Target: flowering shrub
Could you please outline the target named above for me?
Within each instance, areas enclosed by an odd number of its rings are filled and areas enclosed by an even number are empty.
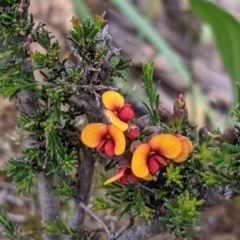
[[[19,111],[17,133],[24,131],[28,136],[28,144],[19,157],[9,159],[8,163],[3,169],[17,186],[19,192],[29,194],[37,181],[43,221],[42,227],[45,231],[45,240],[61,239],[63,234],[73,240],[77,239],[86,240],[98,238],[100,232],[104,232],[108,239],[135,239],[142,240],[167,230],[173,231],[178,239],[190,238],[185,228],[193,227],[203,210],[221,203],[240,194],[240,128],[237,124],[240,120],[240,88],[237,86],[238,96],[236,106],[232,113],[236,120],[236,125],[227,127],[223,132],[217,130],[209,132],[205,127],[200,129],[198,136],[195,135],[195,127],[189,122],[187,107],[183,95],[179,94],[173,103],[173,110],[166,108],[161,102],[161,97],[157,92],[159,85],[154,84],[153,74],[154,66],[152,62],[142,63],[143,81],[147,97],[143,104],[147,113],[139,117],[130,103],[126,103],[124,98],[116,88],[111,84],[114,79],[124,79],[122,72],[130,67],[130,60],[123,60],[118,49],[111,45],[111,38],[106,25],[103,29],[104,15],[96,16],[93,23],[88,19],[81,22],[76,16],[71,19],[73,29],[69,31],[67,42],[70,50],[75,59],[75,63],[68,59],[60,60],[60,46],[42,22],[35,27],[33,18],[28,16],[29,0],[22,1],[8,0],[0,4],[4,10],[0,12],[1,40],[1,69],[0,92],[11,101],[15,97]],[[28,233],[24,232],[10,221],[4,208],[0,206],[0,223],[5,229],[4,235],[10,239],[31,239]],[[112,214],[120,219],[124,215],[129,215],[129,221],[118,231],[111,229],[92,211],[110,209]],[[102,171],[113,169],[114,173],[102,172],[98,178],[98,188],[105,190],[105,197],[95,196],[92,202],[92,210],[88,206],[92,181],[96,161],[102,163]],[[72,213],[71,221],[65,223],[61,218],[59,196],[74,203],[69,205],[68,213]],[[93,231],[82,227],[86,212],[101,226]],[[78,118],[87,119],[88,124],[80,130],[75,125]],[[45,52],[33,51],[30,47],[33,42],[39,44]],[[39,71],[42,77],[41,82],[35,79],[34,71]],[[139,217],[142,222],[134,224],[134,220]],[[113,63],[112,58],[118,56],[117,63]]]
[[[186,161],[193,148],[191,141],[186,137],[176,134],[163,133],[157,134],[153,133],[150,137],[146,135],[147,122],[145,122],[146,126],[141,125],[141,131],[139,130],[138,121],[134,119],[135,114],[130,104],[124,104],[124,98],[118,92],[112,91],[107,91],[103,93],[102,98],[103,105],[108,109],[103,111],[105,115],[109,120],[109,124],[99,123],[93,123],[89,124],[82,130],[81,137],[82,142],[87,146],[92,148],[96,147],[96,151],[100,153],[105,153],[109,157],[113,157],[116,155],[132,154],[132,160],[130,159],[127,166],[123,167],[124,157],[117,160],[120,167],[116,175],[105,182],[105,185],[115,180],[119,179],[121,183],[127,184],[127,175],[134,183],[138,177],[148,181],[153,180],[152,174],[153,175],[157,174],[161,167],[168,167],[167,159],[180,163]],[[178,107],[184,114],[185,106],[183,96],[179,95],[174,104],[174,109],[178,114]],[[182,115],[182,120],[180,116],[174,118],[176,125],[178,125],[182,122],[184,115]],[[132,139],[140,144],[134,150],[130,147],[134,143]],[[161,111],[158,105],[158,113],[161,117]]]

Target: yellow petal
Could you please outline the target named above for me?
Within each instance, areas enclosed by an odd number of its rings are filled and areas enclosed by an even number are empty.
[[[119,168],[118,172],[112,177],[110,178],[106,181],[105,181],[104,185],[106,185],[115,181],[121,178],[124,174],[127,167],[123,167],[125,168]]]
[[[149,145],[147,144],[149,143],[144,143],[140,145],[139,145],[137,149],[135,151],[133,155],[131,167],[134,174],[136,176],[140,178],[143,178],[148,176],[149,174],[149,170],[147,165],[147,161],[151,150]]]
[[[106,109],[113,111],[120,109],[124,104],[124,100],[123,96],[118,93],[119,92],[112,91],[108,91],[104,93],[103,92],[102,99],[103,105],[104,105]]]
[[[162,135],[153,136],[149,142],[151,149],[152,150],[161,154],[167,158],[171,159],[176,157],[180,154],[182,149],[182,145],[179,139],[176,137],[172,135],[168,134],[160,134]]]
[[[102,123],[92,123],[90,124],[89,124],[82,130],[81,135],[81,141],[87,146],[91,148],[93,148],[97,147],[100,142],[105,138],[108,133],[108,128],[106,124]]]
[[[149,173],[147,176],[142,178],[143,179],[147,181],[149,181],[153,180],[153,178],[151,174]]]
[[[112,139],[114,143],[114,151],[115,155],[120,155],[125,151],[126,143],[125,137],[123,133],[119,128],[114,125],[110,124],[112,125],[108,125],[108,130],[109,134]]]
[[[189,152],[190,154],[193,150],[193,146],[190,140],[186,137],[187,142],[189,150]]]
[[[105,110],[104,112],[105,116],[109,117],[110,120],[112,124],[116,126],[122,131],[124,131],[128,129],[128,124],[122,121],[118,118],[116,114],[110,110]]]
[[[179,163],[186,161],[189,155],[193,150],[193,148],[192,144],[188,138],[183,136],[178,135],[177,138],[178,136],[178,138],[181,142],[182,146],[182,150],[180,154],[175,158],[172,158],[173,161]]]

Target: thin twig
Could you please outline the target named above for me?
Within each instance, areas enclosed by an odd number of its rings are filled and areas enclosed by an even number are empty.
[[[104,230],[107,236],[107,239],[110,239],[108,240],[112,239],[112,235],[108,228],[100,218],[96,215],[82,202],[80,202],[79,205],[79,207],[83,208],[85,211],[86,212],[90,214],[92,218],[94,218],[98,223]]]
[[[143,189],[144,190],[145,190],[152,194],[153,195],[155,195],[154,191],[153,191],[149,188],[142,184],[138,182],[137,184],[136,182],[136,185]]]
[[[126,230],[134,225],[134,220],[137,215],[138,214],[133,214],[135,215],[130,215],[130,219],[129,220],[120,230],[115,233],[115,237],[114,238],[116,239],[122,235]]]

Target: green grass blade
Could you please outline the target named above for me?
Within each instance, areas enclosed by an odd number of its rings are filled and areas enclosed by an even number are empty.
[[[86,4],[83,0],[72,0],[73,5],[76,13],[81,20],[84,19],[88,18],[88,17],[92,20],[93,20],[93,16],[91,12]]]
[[[222,8],[211,2],[203,0],[190,0],[191,9],[207,23],[211,26],[219,52],[222,58],[223,63],[226,69],[231,77],[234,87],[236,82],[240,82],[240,69],[239,65],[240,61],[240,22],[234,17]],[[235,94],[236,97],[236,91]]]

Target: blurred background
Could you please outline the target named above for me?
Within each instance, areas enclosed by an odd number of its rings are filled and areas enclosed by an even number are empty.
[[[155,66],[154,79],[161,82],[158,90],[163,104],[171,109],[174,100],[180,92],[184,94],[192,123],[196,124],[200,127],[206,125],[210,131],[218,127],[222,130],[234,121],[229,116],[229,112],[234,103],[234,90],[230,76],[225,70],[215,43],[213,32],[209,25],[201,20],[189,10],[189,2],[185,0],[130,0],[126,1],[108,0],[32,0],[29,13],[33,13],[36,24],[40,21],[47,23],[47,27],[58,39],[62,48],[61,58],[72,57],[66,44],[67,31],[71,28],[71,17],[76,14],[81,18],[89,17],[93,18],[95,14],[106,12],[106,18],[113,45],[121,49],[122,56],[126,59],[132,58],[132,68],[125,75],[128,82],[116,79],[115,84],[137,108],[140,115],[146,111],[140,101],[145,100],[143,85],[141,79],[141,63],[152,60]],[[236,199],[208,211],[204,212],[194,231],[198,235],[195,239],[203,240],[228,239],[240,239],[240,199]],[[21,223],[22,229],[35,231],[32,236],[37,240],[41,239],[39,221],[40,217],[37,193],[33,191],[31,196],[19,196],[16,192],[16,188],[2,171],[0,177],[0,205],[4,205],[10,213],[10,219]],[[16,157],[20,154],[24,144],[24,135],[16,135],[17,115],[17,109],[14,101],[9,103],[0,98],[0,167],[4,166],[10,157]],[[222,7],[238,19],[240,18],[240,0],[213,0],[216,4]],[[67,223],[71,210],[71,203],[63,205],[63,218]],[[175,239],[169,233],[158,236],[153,239]],[[98,212],[99,216],[106,221],[109,221],[108,212]],[[86,218],[85,227],[95,227],[92,219]],[[97,191],[93,185],[92,196],[104,195],[101,191]],[[97,183],[98,173],[103,170],[97,165],[94,184]],[[124,219],[115,225],[120,227]],[[183,76],[184,74],[188,76],[188,81]],[[122,5],[118,2],[127,3]]]

